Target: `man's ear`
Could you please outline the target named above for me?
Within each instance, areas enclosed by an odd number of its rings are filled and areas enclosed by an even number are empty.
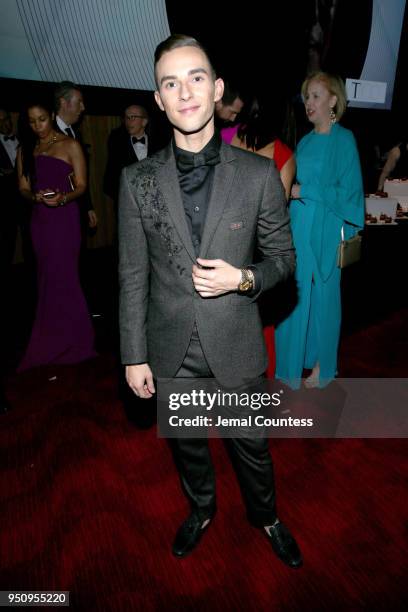
[[[160,109],[160,110],[164,111],[164,106],[161,99],[160,93],[156,90],[154,93],[155,100]]]
[[[224,84],[223,79],[219,78],[215,80],[215,89],[214,102],[216,103],[220,101],[222,99],[224,91]]]

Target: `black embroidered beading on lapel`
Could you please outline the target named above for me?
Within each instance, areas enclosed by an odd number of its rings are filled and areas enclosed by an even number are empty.
[[[142,214],[150,213],[153,220],[153,226],[165,243],[168,253],[170,257],[177,255],[184,248],[175,239],[175,234],[173,226],[169,221],[169,211],[163,195],[158,185],[155,173],[158,164],[152,159],[145,159],[143,165],[138,166],[137,170],[142,170],[137,172],[130,182],[136,188],[138,201],[140,205]]]

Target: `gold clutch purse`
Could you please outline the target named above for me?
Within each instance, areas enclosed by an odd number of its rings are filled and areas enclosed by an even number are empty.
[[[337,259],[337,266],[342,269],[348,266],[357,262],[361,259],[361,253],[362,237],[359,233],[347,240],[344,240],[344,231],[342,226],[341,231],[341,241],[338,248]]]
[[[75,176],[74,172],[71,172],[68,176],[68,178],[70,185],[72,191],[74,191],[76,187],[75,182]]]

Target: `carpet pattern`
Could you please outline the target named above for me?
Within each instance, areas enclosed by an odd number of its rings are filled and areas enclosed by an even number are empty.
[[[406,571],[407,526],[406,508],[407,448],[406,440],[270,440],[275,466],[279,514],[296,536],[305,558],[304,568],[293,572],[276,559],[263,535],[247,523],[235,476],[221,440],[211,440],[217,478],[218,514],[196,551],[188,559],[174,559],[170,550],[175,531],[188,512],[166,441],[157,437],[156,426],[141,428],[128,419],[119,398],[115,358],[107,351],[94,360],[75,366],[48,367],[10,377],[6,391],[14,410],[1,417],[0,528],[0,589],[71,590],[71,608],[77,610],[269,610],[406,610],[407,596]],[[368,363],[362,349],[349,359],[353,338],[347,338],[342,349],[341,371],[357,373],[356,363]],[[369,330],[366,351],[372,353],[369,339],[378,334],[402,336],[397,332],[405,312],[381,329]],[[355,337],[356,344],[361,347],[361,338]]]
[[[93,312],[102,312],[103,316],[95,319],[100,357],[76,366],[44,367],[6,378],[6,393],[13,410],[0,416],[0,590],[70,590],[71,609],[80,611],[221,610],[295,611],[406,610],[408,606],[407,567],[407,440],[365,440],[276,439],[269,442],[274,461],[279,516],[296,536],[304,556],[304,568],[295,571],[286,567],[275,556],[263,534],[248,524],[234,473],[221,440],[210,440],[217,477],[218,514],[194,554],[181,560],[172,557],[171,546],[175,532],[188,513],[167,442],[158,437],[150,403],[121,402],[125,396],[117,360],[115,264],[110,253],[97,253],[89,266],[87,298]],[[403,295],[369,291],[357,271],[350,269],[343,288],[345,320],[340,348],[339,373],[342,377],[408,377],[408,309]],[[3,352],[9,372],[23,349],[30,329],[30,304],[26,278],[16,275],[7,321],[7,343]],[[105,292],[108,279],[111,293]]]

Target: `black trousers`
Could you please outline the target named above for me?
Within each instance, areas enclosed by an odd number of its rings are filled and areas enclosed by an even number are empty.
[[[241,492],[246,508],[249,521],[254,525],[259,527],[273,524],[277,518],[276,509],[273,465],[267,438],[232,438],[224,439],[239,482]],[[176,438],[172,442],[174,456],[184,490],[192,506],[192,510],[198,513],[203,520],[213,516],[216,510],[216,497],[215,476],[207,439],[188,439]],[[194,330],[185,358],[176,376],[182,378],[207,378],[213,376],[203,352],[197,332]]]

